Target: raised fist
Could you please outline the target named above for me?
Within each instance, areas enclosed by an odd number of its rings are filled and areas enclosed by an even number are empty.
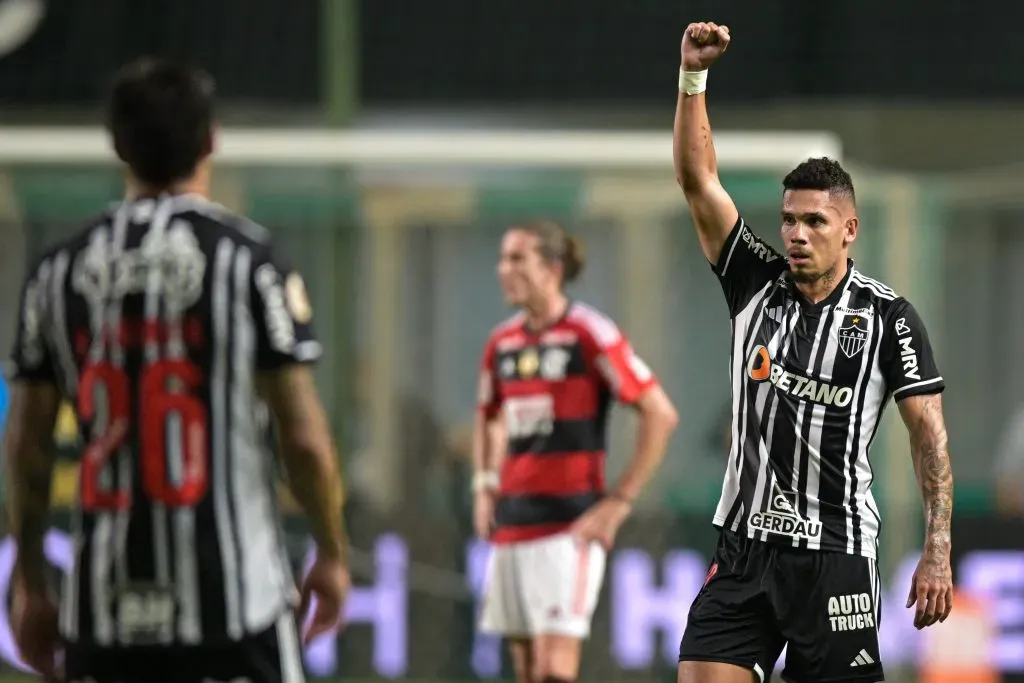
[[[731,40],[728,27],[709,22],[697,22],[689,25],[685,30],[681,46],[682,67],[687,71],[701,71],[710,67],[726,50]]]

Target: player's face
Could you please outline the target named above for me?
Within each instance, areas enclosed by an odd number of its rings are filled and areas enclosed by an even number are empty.
[[[521,306],[544,296],[552,286],[557,287],[557,275],[546,261],[541,256],[537,237],[523,230],[511,229],[503,237],[498,268],[498,279],[507,303],[517,306]]]
[[[831,196],[827,190],[787,190],[783,196],[781,233],[792,277],[798,282],[816,282],[834,270],[847,256],[848,250],[856,235],[857,222],[852,203],[848,199]]]

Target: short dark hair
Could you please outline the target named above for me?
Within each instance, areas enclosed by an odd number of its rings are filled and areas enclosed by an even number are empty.
[[[809,158],[801,163],[788,173],[783,180],[784,190],[798,190],[802,189],[827,191],[831,194],[837,194],[847,196],[855,204],[855,193],[852,179],[848,172],[837,161],[827,157]]]
[[[116,153],[138,179],[148,184],[166,186],[190,177],[202,159],[211,153],[214,116],[214,84],[212,78],[200,70],[165,60],[141,59],[125,66],[118,72],[110,89],[106,124],[112,136]]]

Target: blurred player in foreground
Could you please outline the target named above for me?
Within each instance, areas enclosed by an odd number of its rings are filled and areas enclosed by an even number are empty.
[[[544,222],[510,228],[503,237],[497,274],[507,301],[523,310],[494,330],[484,350],[473,444],[476,532],[495,543],[483,598],[481,629],[507,638],[518,679],[524,683],[562,683],[577,679],[581,642],[587,636],[603,577],[606,555],[639,492],[658,467],[677,422],[676,410],[649,370],[614,323],[599,311],[565,297],[562,284],[573,280],[583,268],[580,245],[556,224]],[[617,485],[606,494],[604,468],[608,413],[612,399],[636,408],[641,416],[635,455]]]
[[[682,62],[675,128],[675,164],[703,250],[722,286],[732,319],[731,373],[733,430],[722,496],[713,521],[722,534],[704,585],[692,605],[680,649],[680,683],[741,683],[768,679],[784,645],[789,644],[783,677],[796,683],[884,680],[878,645],[879,594],[877,553],[880,519],[872,493],[873,471],[867,454],[889,397],[893,397],[906,426],[926,514],[923,554],[913,578],[907,606],[917,605],[914,623],[920,629],[945,619],[952,608],[950,541],[953,484],[941,399],[944,383],[935,363],[925,327],[913,306],[887,286],[860,273],[847,256],[859,230],[853,181],[835,160],[821,158],[804,161],[783,179],[781,234],[788,258],[783,257],[749,230],[719,180],[705,100],[707,70],[726,49],[731,38],[727,27],[702,22],[688,26],[681,44]]]
[[[204,74],[171,63],[144,61],[127,66],[116,78],[110,97],[107,121],[117,155],[126,164],[128,187],[125,200],[87,223],[73,238],[50,249],[30,271],[23,293],[15,347],[10,421],[6,443],[7,509],[18,554],[13,576],[12,626],[23,658],[47,678],[104,683],[232,681],[296,683],[304,678],[293,612],[297,597],[277,517],[270,454],[264,449],[258,411],[261,397],[274,416],[289,487],[309,518],[319,554],[300,592],[304,611],[314,594],[318,605],[306,639],[331,630],[339,618],[349,582],[346,541],[341,524],[342,488],[335,451],[309,365],[322,354],[310,328],[312,313],[301,279],[270,246],[267,230],[206,200],[214,145],[213,84]],[[84,441],[78,505],[73,514],[75,561],[66,576],[59,612],[49,583],[44,549],[54,451],[51,436],[62,396],[74,403]],[[55,663],[63,646],[64,671]]]

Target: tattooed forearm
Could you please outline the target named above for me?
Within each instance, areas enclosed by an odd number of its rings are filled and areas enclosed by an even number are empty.
[[[6,469],[6,495],[8,523],[18,548],[16,576],[33,588],[41,589],[45,586],[47,562],[45,558],[43,543],[49,524],[51,481],[55,458],[55,449],[52,441],[53,425],[59,403],[55,388],[47,386],[16,386],[11,397],[9,429],[5,439]]]
[[[925,510],[926,530],[926,552],[948,553],[950,549],[950,536],[953,500],[953,477],[947,445],[947,436],[942,411],[941,394],[907,398],[901,405],[901,412],[908,427],[915,470],[921,491]]]

